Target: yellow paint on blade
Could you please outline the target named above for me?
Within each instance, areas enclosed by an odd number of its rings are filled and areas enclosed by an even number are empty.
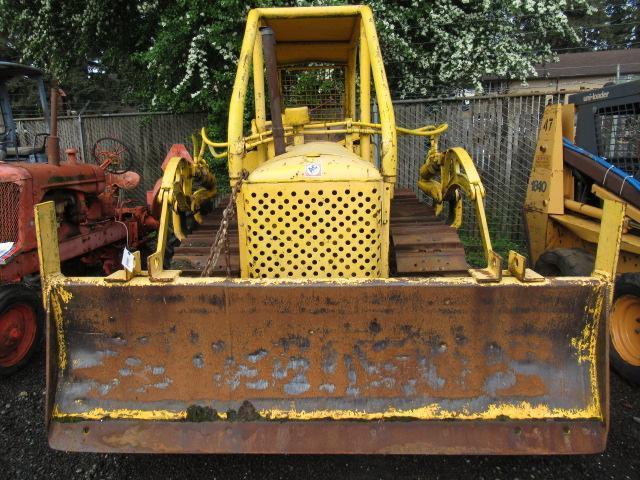
[[[595,302],[588,302],[585,312],[585,317],[587,320],[580,337],[571,338],[571,345],[577,350],[578,358],[578,363],[590,362],[590,383],[593,396],[593,403],[598,410],[600,410],[600,397],[598,385],[597,358],[597,339],[601,316],[606,304],[606,299],[603,285],[598,288],[594,288],[592,294],[595,298]]]
[[[186,411],[154,410],[120,409],[108,410],[101,408],[95,408],[86,412],[78,413],[71,413],[61,412],[59,406],[55,404],[52,414],[52,418],[59,420],[88,420],[119,419],[154,420],[182,420],[186,419],[187,415]]]
[[[72,293],[61,287],[56,288],[51,288],[48,297],[50,298],[51,308],[56,330],[56,335],[58,346],[59,369],[63,370],[66,368],[67,362],[67,356],[65,339],[64,334],[64,325],[63,304],[66,304],[72,299]]]
[[[550,408],[545,405],[533,405],[524,401],[517,404],[493,404],[488,406],[485,411],[472,413],[465,409],[458,411],[451,411],[443,409],[436,403],[415,409],[399,410],[391,408],[384,412],[369,412],[354,410],[318,410],[309,412],[292,410],[281,410],[273,409],[259,411],[262,417],[272,420],[318,420],[322,419],[345,420],[389,420],[401,418],[407,418],[421,420],[495,420],[501,418],[524,420],[543,419],[578,419],[593,418],[602,419],[602,415],[599,409],[594,403],[583,409],[572,409]]]
[[[382,285],[435,285],[468,286],[483,288],[502,288],[506,286],[516,285],[520,288],[534,289],[550,285],[550,280],[546,278],[543,282],[531,283],[523,283],[511,276],[503,276],[501,283],[477,283],[471,276],[443,277],[400,277],[371,279],[367,278],[336,278],[326,279],[288,278],[244,279],[224,277],[177,277],[172,281],[171,286],[215,286],[221,284],[232,286],[340,286],[344,285],[355,286]],[[62,277],[54,282],[56,286],[68,284],[73,286],[86,285],[93,285],[106,288],[127,289],[134,288],[157,287],[158,283],[151,282],[148,277],[135,277],[126,283],[115,283],[106,282],[103,277]],[[553,280],[557,284],[563,284],[570,283],[575,285],[600,284],[600,280],[593,277],[559,277]]]
[[[443,409],[439,404],[435,403],[414,409],[400,410],[391,407],[383,412],[369,412],[358,410],[317,410],[307,411],[272,409],[258,410],[262,418],[269,420],[303,421],[328,419],[335,420],[393,420],[402,418],[420,420],[494,420],[504,418],[519,420],[558,419],[603,419],[599,405],[594,402],[582,409],[573,409],[551,408],[546,405],[534,405],[524,401],[516,404],[491,404],[482,412],[471,412],[464,408],[459,411],[451,411]],[[100,408],[92,409],[86,412],[74,413],[61,412],[56,404],[52,417],[59,420],[72,419],[94,420],[111,419],[163,420],[183,420],[187,418],[186,411],[117,409],[107,410]],[[220,419],[226,419],[227,415],[221,412]]]

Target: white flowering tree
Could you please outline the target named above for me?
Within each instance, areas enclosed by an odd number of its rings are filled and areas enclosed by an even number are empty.
[[[47,67],[63,82],[71,65],[96,63],[95,71],[120,75],[130,92],[154,108],[178,110],[203,109],[212,113],[212,125],[223,125],[246,15],[250,6],[342,4],[346,2],[331,0],[259,0],[250,2],[238,0],[150,0],[133,2],[122,0],[103,1],[99,0],[38,0],[30,2],[4,0],[0,15],[0,27],[8,40],[21,53],[22,59]],[[535,63],[554,58],[550,43],[563,39],[574,41],[578,38],[568,22],[567,13],[589,11],[589,0],[368,0],[375,14],[391,87],[396,97],[430,95],[443,89],[477,87],[485,75],[513,78],[525,78],[531,74]]]
[[[586,0],[567,1],[563,0],[371,0],[367,2],[374,10],[390,82],[395,96],[425,96],[444,89],[478,87],[484,75],[523,79],[534,72],[533,65],[538,62],[552,59],[551,39],[565,38],[570,41],[578,38],[567,22],[567,13],[578,7],[582,11],[590,9]],[[164,11],[153,44],[138,57],[150,74],[148,97],[159,108],[203,108],[215,114],[214,123],[225,116],[246,14],[249,8],[248,2],[237,1],[207,2],[182,1]],[[278,2],[263,0],[255,2],[253,6],[288,5],[323,5],[345,3],[331,0]]]

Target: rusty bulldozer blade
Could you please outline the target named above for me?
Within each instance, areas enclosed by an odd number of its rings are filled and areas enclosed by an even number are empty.
[[[612,283],[606,276],[549,279],[529,284],[507,275],[498,283],[479,283],[470,277],[324,281],[284,280],[255,280],[179,277],[172,283],[154,283],[139,275],[122,284],[99,278],[68,278],[60,274],[56,248],[40,248],[48,320],[47,365],[49,445],[61,450],[119,452],[426,453],[595,453],[605,447],[608,421],[608,391],[606,303]],[[55,245],[55,213],[50,203],[38,206],[36,219],[41,245]]]
[[[222,452],[294,452],[499,453],[592,452],[602,448],[606,432],[606,363],[606,332],[601,300],[606,285],[596,280],[556,280],[524,285],[513,279],[501,284],[478,285],[474,280],[445,279],[326,283],[310,286],[295,282],[243,284],[242,280],[182,279],[169,285],[148,285],[134,278],[128,285],[106,283],[100,279],[66,279],[51,283],[49,312],[59,351],[50,353],[50,365],[58,363],[57,381],[50,383],[51,406],[50,445],[63,450]],[[348,424],[354,432],[340,436]]]

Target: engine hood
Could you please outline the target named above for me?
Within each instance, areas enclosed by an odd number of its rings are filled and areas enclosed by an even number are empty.
[[[22,162],[6,162],[0,161],[0,182],[13,182],[21,180],[31,179],[32,177],[29,172],[29,170],[23,167],[30,164]]]
[[[249,175],[246,183],[316,182],[351,181],[380,181],[382,177],[376,167],[348,150],[344,146],[331,142],[312,142],[292,147],[286,152],[262,164]]]
[[[56,186],[78,185],[89,182],[93,183],[98,182],[103,182],[105,178],[104,172],[97,165],[78,163],[80,164],[67,164],[63,163],[57,166],[46,163],[8,162],[0,162],[0,181],[16,181],[34,179],[44,187],[48,188]]]

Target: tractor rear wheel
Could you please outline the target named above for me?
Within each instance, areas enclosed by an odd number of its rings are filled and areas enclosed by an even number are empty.
[[[45,316],[41,301],[36,291],[23,284],[7,284],[0,286],[0,376],[9,375],[26,364],[32,354],[40,347],[43,336],[44,318]]]
[[[640,273],[624,273],[617,278],[614,295],[614,300],[610,316],[610,329],[611,341],[610,358],[612,366],[619,374],[632,383],[640,386]]]
[[[579,249],[560,248],[545,252],[540,256],[535,265],[535,271],[545,276],[587,276],[591,274],[594,268],[595,260],[593,255],[583,250]]]

